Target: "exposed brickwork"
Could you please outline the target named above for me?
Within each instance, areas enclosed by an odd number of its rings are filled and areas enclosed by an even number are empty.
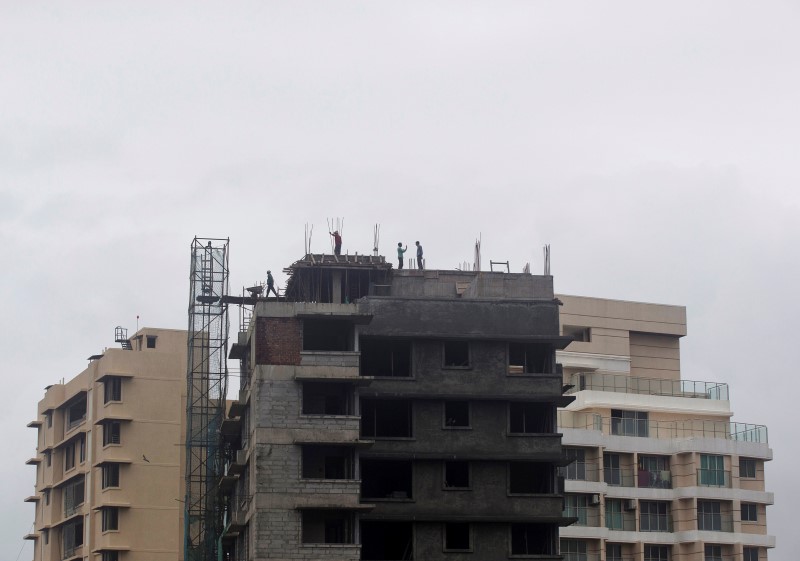
[[[256,364],[300,365],[300,352],[302,348],[302,321],[295,318],[282,318],[258,317],[256,328]]]

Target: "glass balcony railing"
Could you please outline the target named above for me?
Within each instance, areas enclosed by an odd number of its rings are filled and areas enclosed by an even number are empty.
[[[767,426],[744,423],[690,419],[671,421],[634,420],[605,417],[598,414],[561,410],[558,413],[558,429],[577,429],[598,431],[608,435],[625,436],[666,439],[698,437],[705,438],[717,438],[729,440],[768,444]]]
[[[671,517],[669,514],[652,514],[642,513],[640,517],[640,532],[673,532],[673,525]]]
[[[622,531],[636,531],[636,517],[631,513],[606,513],[606,526],[609,530]]]
[[[699,468],[697,470],[697,482],[698,486],[711,487],[718,487],[731,488],[731,472],[728,470],[715,469]]]
[[[569,382],[574,386],[566,393],[575,393],[586,390],[680,397],[718,400],[729,401],[729,386],[725,383],[685,380],[673,380],[633,377],[628,375],[598,372],[574,373]]]
[[[723,514],[715,513],[704,513],[698,512],[698,530],[704,531],[733,532],[733,515],[724,513]]]
[[[627,487],[635,487],[635,479],[632,470],[620,468],[604,468],[604,482],[610,486]]]
[[[569,465],[558,468],[558,474],[568,480],[580,481],[599,482],[599,470],[596,464],[585,462],[578,462],[576,461]]]
[[[580,526],[599,527],[600,521],[599,510],[595,507],[568,507],[563,512],[564,517],[575,517],[578,519],[573,525]]]

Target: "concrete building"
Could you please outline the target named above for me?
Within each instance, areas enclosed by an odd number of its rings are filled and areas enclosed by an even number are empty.
[[[559,334],[559,304],[553,295],[552,277],[517,274],[408,270],[393,271],[382,257],[309,255],[286,270],[290,275],[285,300],[241,298],[254,307],[230,353],[241,365],[241,391],[222,427],[229,446],[222,485],[227,494],[223,542],[226,559],[448,560],[526,558],[558,560],[558,528],[573,521],[562,513],[564,498],[557,472],[565,459],[556,425],[556,407],[568,405],[554,353],[570,341]]]
[[[568,561],[766,561],[776,539],[767,532],[766,507],[773,503],[773,495],[765,489],[764,463],[772,458],[765,426],[733,422],[727,383],[681,380],[679,339],[687,333],[685,308],[571,296],[557,296],[564,304],[561,311],[562,333],[576,339],[568,348],[557,353],[558,362],[563,365],[564,380],[576,400],[559,413],[559,426],[567,454],[574,462],[561,470],[566,479],[566,514],[578,518],[576,523],[561,530],[561,551]]]
[[[36,466],[35,493],[24,500],[35,505],[34,531],[25,537],[34,541],[34,561],[175,561],[183,558],[183,504],[183,466],[187,333],[179,330],[143,328],[129,339],[118,329],[117,339],[124,345],[91,357],[87,368],[69,381],[49,386],[38,406],[36,419],[27,425],[37,430],[37,454],[26,463]]]

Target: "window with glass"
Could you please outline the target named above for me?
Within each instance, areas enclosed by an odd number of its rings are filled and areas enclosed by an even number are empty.
[[[589,506],[589,496],[584,494],[569,494],[565,496],[565,510],[564,512],[566,517],[576,517],[577,519],[574,525],[585,526],[589,525],[589,518],[588,514]]]
[[[623,499],[612,499],[606,498],[605,503],[605,513],[606,527],[611,530],[624,530],[623,515]]]
[[[111,531],[115,531],[119,529],[119,509],[116,507],[102,507],[102,532]]]
[[[606,561],[622,561],[622,544],[606,543]]]
[[[745,546],[743,549],[743,561],[759,561],[759,551],[758,547],[752,547]]]
[[[86,393],[82,394],[67,407],[67,431],[73,428],[84,421],[86,417],[87,408]]]
[[[612,435],[629,436],[644,437],[648,437],[648,412],[611,409],[611,429]]]
[[[721,503],[718,501],[698,501],[697,505],[698,511],[698,529],[708,531],[722,531],[722,526]]]
[[[756,478],[757,470],[757,464],[755,459],[751,458],[739,458],[739,468],[740,478],[749,478],[753,479]]]
[[[640,531],[647,532],[670,532],[669,507],[669,503],[662,501],[643,501],[640,501]]]
[[[641,488],[665,488],[667,489],[672,487],[671,481],[670,460],[668,456],[652,456],[640,455],[638,459],[638,486]]]
[[[585,450],[580,448],[565,448],[564,451],[566,458],[572,462],[562,469],[562,471],[567,479],[583,481],[587,480],[586,467],[586,457]]]
[[[742,502],[741,505],[741,520],[744,522],[758,522],[758,505],[755,503],[746,503]]]
[[[75,458],[75,448],[74,443],[69,443],[64,449],[64,470],[67,471],[73,469],[75,466],[76,459]]]
[[[74,479],[64,486],[63,492],[64,516],[68,517],[76,513],[84,502],[85,498],[85,481],[83,476]]]
[[[670,561],[670,546],[666,545],[660,545],[644,544],[644,561]]]
[[[121,401],[122,378],[115,376],[107,376],[104,381],[104,403],[117,402]]]
[[[724,457],[720,455],[715,455],[701,454],[700,461],[699,484],[705,486],[715,486],[722,487],[726,485],[725,471],[724,466]]]
[[[104,464],[101,468],[102,472],[102,489],[119,487],[120,476],[119,478],[120,471],[119,468],[119,464],[115,463]]]
[[[620,465],[620,454],[605,453],[603,458],[604,472],[604,479],[606,484],[614,486],[620,486],[622,483],[622,475]]]
[[[570,539],[563,539],[561,542],[561,554],[563,557],[564,561],[587,561],[587,546],[586,541]]]
[[[119,561],[119,552],[117,551],[106,551],[102,553],[102,558],[101,556],[102,561]]]
[[[704,561],[723,561],[722,552],[722,546],[718,544],[706,544],[704,547]]]
[[[121,444],[121,423],[118,421],[108,421],[103,424],[103,445],[105,446],[113,444]]]

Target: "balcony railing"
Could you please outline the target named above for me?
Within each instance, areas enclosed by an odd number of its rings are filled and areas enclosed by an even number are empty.
[[[572,464],[558,468],[558,474],[568,480],[598,482],[599,480],[599,470],[598,466],[592,463],[584,462],[573,462]]]
[[[719,400],[729,401],[729,392],[728,385],[724,383],[683,380],[673,380],[642,378],[619,374],[595,372],[573,374],[569,382],[574,386],[566,393],[575,393],[585,390],[679,397]]]
[[[558,414],[558,425],[560,429],[578,429],[599,431],[606,435],[627,436],[667,439],[698,437],[754,442],[768,444],[767,426],[734,422],[699,420],[694,419],[670,421],[635,420],[606,417],[597,414],[560,410]]]
[[[639,530],[642,532],[673,532],[673,524],[671,516],[668,514],[652,514],[642,513],[640,517],[640,526]]]
[[[731,472],[728,470],[715,469],[699,468],[697,470],[697,485],[705,487],[718,487],[731,488]]]
[[[573,524],[576,526],[582,526],[599,527],[600,521],[599,510],[595,507],[567,507],[562,514],[566,517],[577,517],[578,520]]]
[[[622,531],[636,531],[636,517],[631,513],[614,513],[616,514],[606,513],[606,526],[609,530]]]
[[[626,487],[635,487],[635,480],[632,471],[628,469],[618,468],[604,468],[604,479],[605,483],[611,486]]]
[[[724,514],[712,513],[702,513],[698,512],[698,530],[705,531],[733,532],[733,515],[725,513]]]
[[[651,488],[668,489],[672,488],[671,477],[671,471],[667,470],[638,470],[638,488]]]
[[[563,557],[563,561],[600,561],[600,557],[599,553],[586,553],[566,552],[562,552]]]

